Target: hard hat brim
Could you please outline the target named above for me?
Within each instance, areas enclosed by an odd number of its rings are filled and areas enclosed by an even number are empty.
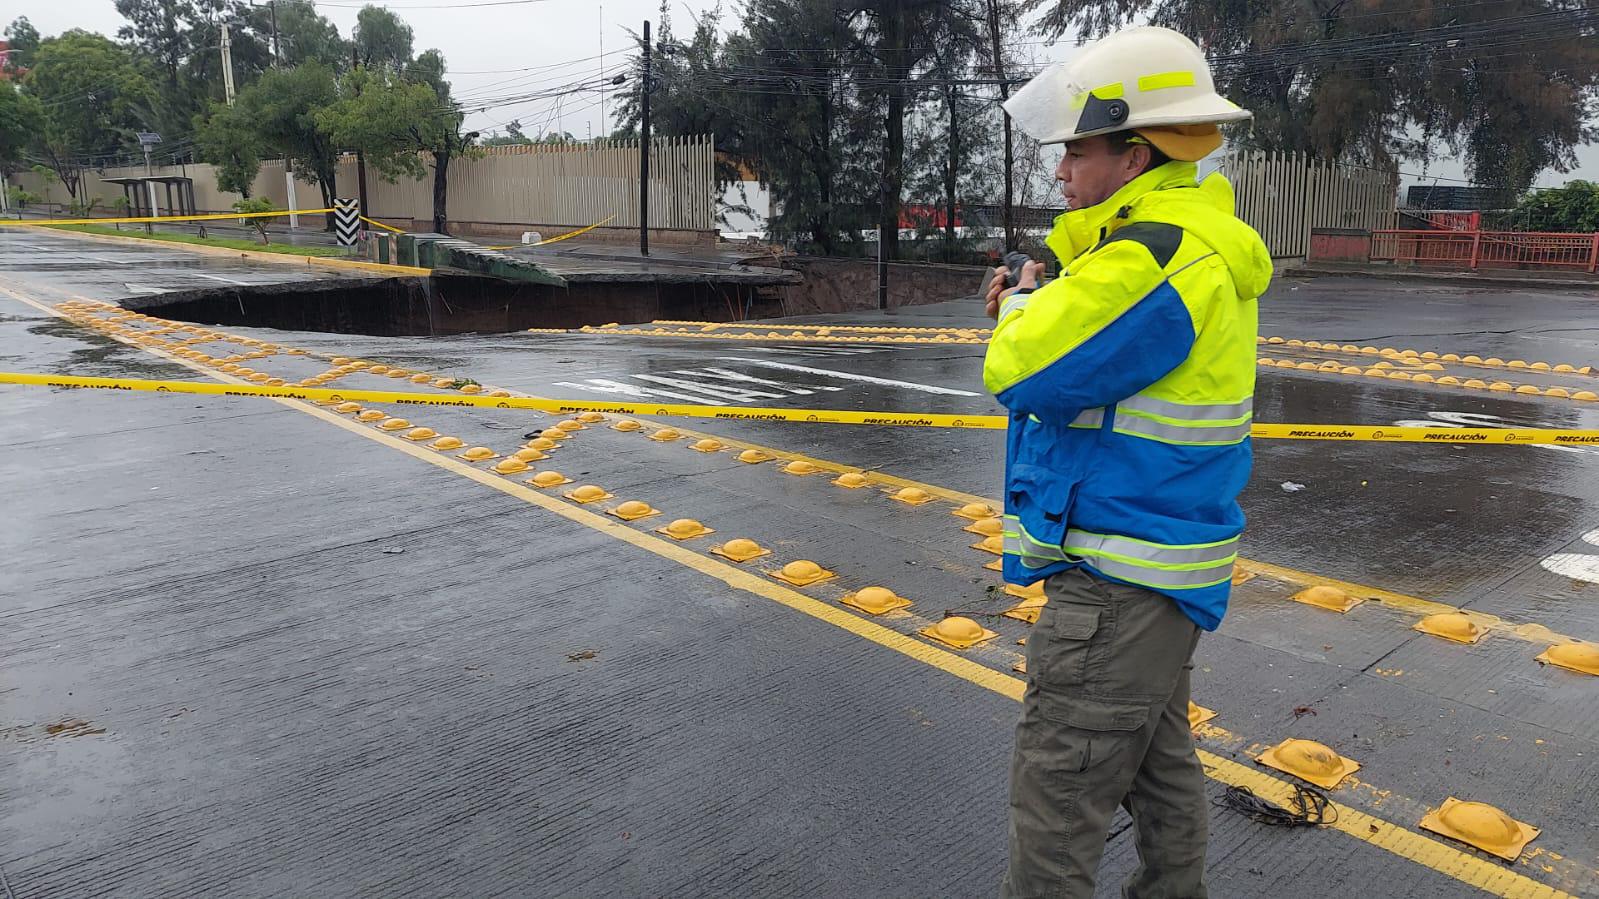
[[[1212,94],[1161,104],[1157,109],[1145,111],[1136,110],[1123,121],[1105,127],[1077,132],[1080,110],[1073,108],[1068,99],[1092,87],[1076,84],[1064,64],[1055,64],[1026,83],[1002,105],[1018,128],[1041,144],[1056,144],[1124,130],[1171,125],[1222,124],[1247,120],[1252,114],[1217,94]]]

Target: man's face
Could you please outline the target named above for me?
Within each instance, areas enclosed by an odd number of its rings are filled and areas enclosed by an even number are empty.
[[[1148,149],[1136,145],[1120,155],[1112,153],[1106,136],[1098,135],[1066,143],[1064,154],[1055,172],[1069,209],[1080,209],[1096,205],[1110,198],[1117,191],[1138,176],[1148,159]]]

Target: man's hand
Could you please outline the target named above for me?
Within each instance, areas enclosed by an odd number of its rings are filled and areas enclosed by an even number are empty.
[[[985,313],[989,318],[997,318],[999,308],[1002,302],[1017,291],[1024,288],[1034,289],[1039,285],[1046,268],[1043,262],[1030,261],[1022,267],[1017,287],[1007,289],[1004,284],[1009,275],[1009,269],[1003,265],[994,269],[994,278],[986,298]]]

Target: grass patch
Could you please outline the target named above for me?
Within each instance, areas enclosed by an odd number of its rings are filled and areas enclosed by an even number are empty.
[[[139,225],[131,225],[128,230],[118,230],[110,225],[84,225],[46,226],[60,230],[109,235],[248,251],[255,251],[314,257],[343,257],[349,254],[342,248],[312,245],[308,246],[275,243],[263,244],[256,240],[228,238],[201,238],[191,234],[163,231],[155,231],[147,235]]]

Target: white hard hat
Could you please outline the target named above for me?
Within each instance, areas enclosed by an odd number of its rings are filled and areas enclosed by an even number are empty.
[[[1208,63],[1196,43],[1180,33],[1163,27],[1143,26],[1117,31],[1088,46],[1070,62],[1054,64],[1021,87],[1003,106],[1021,130],[1044,144],[1061,143],[1110,132],[1184,125],[1212,125],[1249,119],[1252,114],[1216,93]]]

